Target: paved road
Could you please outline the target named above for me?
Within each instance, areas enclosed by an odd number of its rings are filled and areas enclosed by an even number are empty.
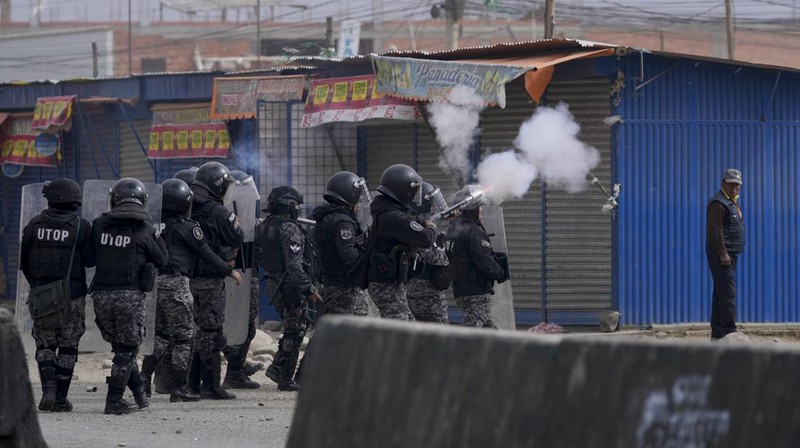
[[[112,358],[109,353],[81,355],[76,371],[78,379],[71,384],[70,399],[76,409],[71,413],[40,413],[39,418],[45,438],[51,447],[170,447],[211,447],[224,448],[247,447],[281,447],[285,445],[295,405],[296,393],[277,392],[275,385],[260,372],[252,377],[263,385],[261,389],[249,391],[236,391],[237,400],[218,401],[206,400],[195,403],[169,403],[168,395],[154,395],[148,409],[124,416],[108,416],[103,414],[106,387],[103,380],[109,371],[102,369],[102,360]],[[29,358],[29,362],[36,403],[42,394],[34,360]],[[86,392],[86,386],[98,386],[98,392]]]

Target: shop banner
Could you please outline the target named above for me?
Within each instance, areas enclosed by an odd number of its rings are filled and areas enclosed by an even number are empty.
[[[56,167],[62,160],[61,142],[59,133],[46,139],[37,139],[38,133],[31,128],[31,119],[30,115],[22,118],[8,118],[0,130],[0,165],[5,163],[28,166],[47,167]],[[37,150],[37,140],[47,145],[47,149],[41,152]]]
[[[312,127],[331,122],[358,122],[370,119],[416,120],[422,116],[415,102],[387,96],[377,91],[374,74],[354,77],[321,79],[312,81],[306,102],[301,126],[305,128]]]
[[[421,60],[420,59],[373,56],[373,64],[377,79],[377,91],[399,98],[432,101],[446,101],[453,87],[460,85],[464,85],[472,89],[483,98],[485,104],[505,107],[505,84],[525,73],[529,68],[504,65],[480,64],[455,61]]]
[[[173,158],[223,158],[228,156],[230,147],[230,139],[224,122],[210,120],[210,106],[154,111],[151,127],[148,146],[148,158],[168,159]]]
[[[256,116],[256,109],[258,100],[278,102],[298,101],[302,100],[306,79],[304,75],[295,76],[261,77],[233,78],[215,78],[213,84],[213,92],[211,108],[211,118],[218,120],[253,118]]]
[[[69,128],[72,115],[73,104],[76,99],[75,95],[71,96],[43,97],[37,99],[37,103],[35,107],[31,128],[35,130],[48,131],[60,130]]]

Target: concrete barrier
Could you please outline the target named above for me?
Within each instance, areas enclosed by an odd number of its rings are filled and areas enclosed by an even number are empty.
[[[41,432],[24,350],[12,313],[0,307],[0,448],[12,447],[19,448],[30,448],[47,447]]]
[[[727,346],[703,343],[574,338],[491,331],[361,318],[325,317],[315,334],[315,351],[307,361],[287,447],[709,447],[800,446],[800,351],[770,346]]]

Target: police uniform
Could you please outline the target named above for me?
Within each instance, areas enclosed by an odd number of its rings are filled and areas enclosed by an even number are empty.
[[[39,321],[34,320],[32,334],[36,344],[36,359],[42,381],[43,398],[39,410],[69,411],[73,408],[66,399],[78,353],[79,341],[85,331],[85,296],[87,292],[85,268],[95,266],[95,256],[92,244],[92,228],[90,223],[82,218],[74,211],[50,207],[31,220],[24,229],[20,249],[20,267],[31,287],[43,285],[66,277],[73,246],[77,243],[70,278],[71,311],[65,325],[57,329],[44,329]],[[80,221],[80,230],[76,229]]]
[[[347,275],[348,271],[366,251],[365,234],[353,212],[343,204],[324,204],[315,208],[311,216],[316,222],[314,229],[315,248],[318,254],[322,271],[322,281],[325,300],[324,309],[326,314],[334,314],[367,315],[367,306],[357,280]]]
[[[501,281],[506,277],[503,269],[495,260],[489,237],[485,229],[477,218],[478,209],[468,212],[451,222],[447,232],[447,246],[449,259],[455,270],[455,277],[452,288],[455,300],[464,313],[463,325],[468,326],[497,328],[491,318],[491,301],[490,297],[493,293],[493,285],[495,281]],[[468,217],[467,214],[474,214],[474,217]]]
[[[164,242],[157,236],[143,205],[125,202],[115,206],[93,222],[93,235],[97,266],[92,288],[93,299],[97,325],[104,339],[111,344],[114,354],[111,375],[108,379],[109,389],[105,413],[127,413],[127,404],[122,398],[126,385],[131,389],[140,408],[147,407],[147,402],[136,359],[136,354],[143,338],[145,311],[144,305],[145,295],[140,285],[141,270],[146,268],[145,264],[150,263],[159,269],[167,265],[168,255]]]
[[[163,359],[169,360],[173,379],[171,401],[184,401],[186,397],[184,387],[191,361],[194,332],[194,302],[190,289],[190,279],[193,275],[199,259],[209,271],[221,276],[228,276],[233,269],[210,248],[199,224],[195,221],[171,214],[164,219],[165,229],[163,234],[169,253],[169,263],[159,271],[158,284],[158,306],[161,311],[164,329],[160,332],[165,338],[157,338],[153,358],[160,360],[169,351],[169,355]],[[143,373],[149,382],[149,374],[152,370]]]
[[[369,277],[369,294],[379,310],[381,317],[408,320],[414,319],[408,306],[406,284],[408,277],[407,270],[411,268],[411,250],[418,248],[427,248],[432,246],[436,236],[435,230],[426,227],[423,219],[417,216],[407,207],[383,195],[378,195],[370,206],[373,220],[372,235],[376,240],[370,262]]]
[[[272,363],[267,370],[267,376],[278,384],[279,388],[289,390],[294,381],[294,376],[301,345],[309,323],[307,297],[316,292],[314,285],[314,255],[311,240],[307,232],[294,220],[287,215],[270,215],[264,224],[256,228],[260,233],[258,241],[262,246],[263,259],[258,261],[263,264],[267,279],[267,286],[274,305],[283,320],[283,333],[279,342],[279,349]]]
[[[224,276],[212,264],[201,262],[197,276],[191,280],[191,291],[194,297],[195,319],[198,329],[195,339],[195,353],[203,368],[204,385],[210,382],[214,390],[224,394],[224,390],[220,386],[221,351],[226,345],[223,330],[225,303],[225,289]],[[221,200],[203,195],[202,190],[195,189],[195,200],[191,215],[199,224],[211,250],[231,264],[235,261],[235,251],[231,248],[237,248],[243,243],[243,234],[238,224],[238,219],[235,213],[229,211],[222,205]],[[204,387],[203,391],[211,391]]]
[[[430,281],[435,269],[449,264],[445,249],[435,246],[418,250],[417,268],[412,272],[411,277],[407,285],[407,292],[408,304],[414,318],[419,321],[449,324],[445,291],[436,289]]]

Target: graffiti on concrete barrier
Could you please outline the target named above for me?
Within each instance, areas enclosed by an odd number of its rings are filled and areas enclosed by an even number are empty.
[[[702,448],[716,445],[728,434],[730,427],[730,411],[709,409],[707,401],[708,393],[712,380],[711,375],[690,375],[677,378],[670,390],[660,389],[651,391],[644,400],[642,417],[637,429],[637,448],[671,448],[675,447],[694,448]]]

